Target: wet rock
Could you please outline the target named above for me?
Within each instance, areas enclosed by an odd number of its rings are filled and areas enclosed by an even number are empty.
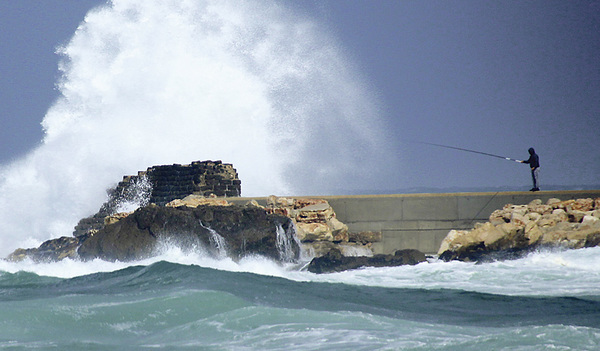
[[[218,257],[225,253],[235,260],[247,255],[256,254],[275,259],[281,259],[277,238],[278,227],[288,234],[292,222],[286,217],[268,213],[260,208],[234,205],[228,206],[216,206],[202,205],[195,207],[184,206],[176,207],[166,207],[151,205],[140,208],[128,216],[116,222],[107,225],[82,243],[78,250],[79,255],[83,260],[98,258],[111,261],[127,261],[143,259],[157,254],[162,244],[177,245],[185,251],[201,250]],[[290,243],[294,259],[298,257],[300,247],[293,239]]]
[[[49,240],[43,243],[37,248],[24,249],[20,248],[16,250],[7,257],[7,260],[15,262],[21,261],[26,259],[30,259],[35,262],[48,262],[59,261],[66,258],[74,259],[78,258],[77,250],[81,242],[86,239],[85,235],[80,237],[63,237],[56,239]]]
[[[367,250],[372,253],[371,246],[373,242],[381,241],[381,233],[370,232],[356,233],[350,233],[347,225],[338,220],[333,209],[327,201],[323,199],[313,198],[293,198],[279,197],[272,195],[267,199],[267,205],[266,210],[271,213],[277,213],[291,218],[295,224],[297,231],[297,237],[305,249],[318,257],[329,251],[328,248],[338,246],[341,248],[347,246],[351,241],[358,250]],[[323,250],[327,247],[327,251]],[[362,248],[357,247],[362,245]],[[333,245],[327,243],[333,243]]]
[[[597,216],[600,199],[580,199],[564,201],[557,199],[550,199],[546,204],[542,204],[541,200],[535,200],[527,205],[505,205],[503,209],[494,211],[490,217],[490,221],[483,224],[478,224],[471,230],[454,230],[450,231],[440,246],[438,254],[441,259],[446,260],[480,261],[484,260],[516,258],[541,247],[556,247],[574,249],[585,247],[596,246],[600,243],[600,220]]]
[[[339,249],[333,248],[326,254],[320,257],[314,257],[307,267],[307,270],[313,273],[325,273],[338,272],[365,267],[386,267],[406,265],[414,265],[426,261],[425,255],[421,252],[417,250],[397,250],[394,255],[388,255],[380,254],[369,257],[367,256],[344,256]]]
[[[139,171],[137,175],[127,175],[113,188],[108,190],[108,201],[103,204],[97,213],[89,217],[81,219],[74,229],[74,236],[86,235],[92,230],[98,230],[103,226],[102,222],[105,217],[118,213],[130,211],[138,207],[154,203],[162,206],[175,200],[183,199],[190,195],[196,196],[189,201],[202,202],[201,198],[208,199],[212,196],[231,197],[241,196],[241,183],[236,170],[232,164],[224,163],[219,160],[215,161],[208,160],[206,161],[196,161],[189,164],[158,165],[150,167],[145,171]],[[171,204],[176,207],[181,204]],[[210,199],[215,202],[220,200]]]

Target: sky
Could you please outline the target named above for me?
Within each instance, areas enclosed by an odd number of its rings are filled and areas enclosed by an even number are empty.
[[[364,192],[398,192],[419,189],[489,189],[507,187],[516,190],[528,190],[531,184],[528,166],[500,159],[432,146],[425,142],[469,149],[519,159],[528,158],[527,149],[533,146],[540,156],[542,190],[561,185],[572,189],[599,186],[600,180],[600,1],[471,1],[459,0],[437,1],[332,1],[283,2],[303,16],[314,19],[333,36],[368,88],[378,100],[378,109],[393,140],[378,151],[392,157],[398,164],[384,188],[371,184],[364,184]],[[106,2],[87,0],[0,0],[0,139],[0,164],[8,164],[26,155],[39,145],[44,136],[40,122],[59,95],[56,85],[59,78],[57,47],[68,42],[89,10]]]

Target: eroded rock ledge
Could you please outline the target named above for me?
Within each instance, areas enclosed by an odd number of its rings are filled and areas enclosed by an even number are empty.
[[[307,256],[319,257],[325,255],[332,249],[337,249],[345,256],[372,256],[372,243],[382,241],[382,232],[367,231],[363,232],[349,232],[348,226],[337,219],[334,210],[326,200],[311,198],[292,198],[272,196],[268,197],[265,209],[268,213],[280,214],[290,218],[294,222],[296,229],[296,236]],[[254,206],[259,206],[255,201]]]
[[[204,204],[196,206],[164,206],[151,205],[140,208],[128,216],[107,225],[98,232],[83,241],[77,252],[80,258],[84,260],[98,258],[106,260],[132,261],[149,257],[160,253],[160,245],[173,245],[189,252],[200,252],[216,258],[230,257],[236,260],[250,254],[254,254],[282,261],[298,259],[299,247],[293,240],[289,242],[288,257],[281,257],[282,251],[278,242],[278,236],[283,235],[291,229],[292,224],[289,218],[279,215],[267,213],[255,207],[234,205],[226,206]]]
[[[17,261],[29,258],[35,262],[57,261],[65,258],[86,260],[95,259],[126,261],[138,260],[160,254],[161,247],[176,245],[184,251],[194,251],[220,258],[229,257],[236,260],[247,255],[259,255],[283,262],[297,262],[300,258],[300,252],[304,252],[304,258],[318,257],[331,253],[329,257],[365,256],[351,264],[344,260],[346,267],[377,264],[389,263],[396,266],[400,261],[393,255],[366,260],[373,255],[371,244],[382,239],[380,232],[368,232],[350,233],[347,226],[338,220],[333,209],[326,200],[307,198],[287,198],[270,196],[266,208],[253,201],[245,205],[232,205],[225,198],[240,196],[241,182],[233,165],[211,160],[184,165],[180,164],[153,166],[135,175],[126,176],[113,188],[108,190],[108,199],[96,214],[80,220],[73,231],[73,237],[63,237],[47,241],[37,248],[15,250],[7,259]]]
[[[181,199],[189,195],[228,197],[241,196],[241,182],[233,165],[219,160],[207,160],[205,161],[195,161],[185,165],[178,164],[151,166],[144,171],[140,171],[135,175],[127,175],[114,187],[107,191],[108,199],[94,215],[81,219],[74,229],[73,235],[77,237],[87,235],[92,231],[96,231],[104,226],[104,218],[117,213],[129,211],[140,206],[144,206],[152,203],[163,206],[167,203],[177,199]]]
[[[545,204],[540,200],[535,200],[526,205],[515,205],[509,204],[491,214],[488,222],[476,224],[473,230],[451,230],[442,243],[438,252],[439,257],[444,260],[483,261],[499,259],[516,258],[539,248],[558,248],[575,249],[600,245],[600,198],[594,199],[588,198],[564,201],[557,199],[549,199]]]
[[[104,217],[102,225],[99,229],[93,229],[74,237],[64,237],[45,242],[38,248],[16,250],[7,258],[14,261],[30,258],[35,261],[54,261],[66,258],[88,260],[97,258],[110,261],[129,261],[143,259],[159,254],[162,246],[179,246],[183,251],[198,252],[218,258],[229,257],[236,260],[248,255],[259,255],[283,262],[298,262],[303,251],[306,258],[325,256],[321,259],[315,260],[308,266],[310,271],[317,273],[331,272],[368,266],[395,266],[403,264],[413,264],[424,261],[424,254],[411,250],[393,255],[373,255],[371,248],[372,243],[381,239],[381,233],[371,232],[349,233],[346,225],[337,219],[334,211],[326,200],[320,199],[286,198],[271,196],[265,208],[252,201],[244,205],[236,205],[215,196],[189,195],[182,199],[176,199],[162,206],[151,204],[143,206],[132,212],[121,212]]]
[[[63,237],[47,241],[37,248],[27,249],[18,249],[9,256],[9,260],[17,261],[28,258],[38,262],[60,260],[66,258],[88,260],[97,258],[109,261],[129,261],[142,259],[161,254],[161,247],[176,246],[187,252],[196,252],[219,258],[229,257],[236,260],[247,255],[260,255],[280,261],[291,261],[299,259],[300,245],[293,239],[294,225],[290,218],[274,213],[269,213],[263,209],[255,206],[232,205],[223,199],[212,197],[207,198],[197,195],[191,195],[181,200],[177,199],[163,206],[152,204],[141,207],[132,212],[113,214],[104,218],[103,226],[76,237]]]

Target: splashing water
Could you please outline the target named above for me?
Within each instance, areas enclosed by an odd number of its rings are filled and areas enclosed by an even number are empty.
[[[48,111],[42,123],[46,136],[39,147],[24,158],[0,168],[0,247],[2,256],[18,246],[32,247],[47,239],[70,234],[79,219],[96,212],[106,198],[105,191],[122,177],[158,164],[187,163],[195,160],[218,159],[235,164],[243,181],[244,195],[251,196],[331,193],[336,189],[369,188],[395,171],[382,158],[381,145],[386,141],[375,101],[334,40],[315,22],[301,17],[279,3],[261,2],[167,0],[163,1],[113,0],[109,5],[90,11],[68,44],[58,50],[63,59],[59,66],[62,76],[57,85],[61,96]],[[15,206],[16,199],[27,206]]]
[[[301,247],[300,243],[297,238],[295,232],[296,231],[295,227],[292,222],[286,231],[285,231],[280,223],[276,227],[276,245],[279,253],[280,261],[285,262],[292,262],[295,258],[295,254],[293,249],[293,245],[294,241],[299,247]]]
[[[131,181],[131,185],[124,190],[127,193],[121,194],[120,199],[123,199],[117,204],[116,211],[117,213],[122,212],[131,212],[136,210],[137,208],[148,205],[150,201],[152,190],[152,184],[147,176],[144,175]]]
[[[222,259],[228,257],[228,251],[227,244],[225,238],[216,231],[208,226],[203,225],[201,221],[200,224],[201,226],[209,231],[210,235],[209,239],[210,243],[217,251],[217,258]]]
[[[211,228],[207,228],[211,234],[210,240],[211,244],[212,245],[217,249],[218,255],[219,258],[223,258],[227,257],[227,245],[225,240],[219,233],[212,229]]]

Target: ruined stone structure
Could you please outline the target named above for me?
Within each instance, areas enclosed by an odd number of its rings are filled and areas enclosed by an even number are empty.
[[[154,203],[161,206],[175,199],[181,199],[191,194],[207,196],[213,194],[219,197],[235,197],[241,195],[241,182],[238,178],[237,173],[232,164],[223,163],[220,161],[197,161],[187,165],[167,165],[150,167],[146,172],[139,172],[137,178],[139,182],[139,177],[147,177],[152,187],[152,191],[149,202]],[[124,183],[135,181],[133,177],[125,177],[123,181]]]
[[[104,217],[120,212],[128,211],[128,206],[144,206],[152,203],[162,206],[175,199],[181,199],[189,195],[196,195],[209,196],[213,194],[220,197],[236,197],[241,195],[241,182],[233,165],[219,161],[196,161],[189,164],[183,165],[177,164],[152,166],[145,171],[141,171],[136,175],[124,176],[122,181],[114,188],[108,191],[109,199],[95,215],[82,219],[75,228],[74,237],[84,235],[91,230],[97,230],[103,227]]]

